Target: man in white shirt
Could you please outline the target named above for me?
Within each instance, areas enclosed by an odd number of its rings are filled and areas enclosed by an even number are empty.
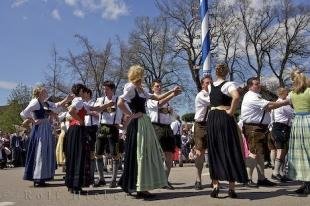
[[[256,77],[253,77],[247,80],[247,86],[249,90],[244,96],[242,103],[241,110],[241,115],[240,120],[243,121],[243,131],[249,145],[249,149],[252,154],[254,154],[254,158],[252,157],[247,158],[246,163],[248,175],[249,180],[247,185],[250,187],[263,186],[275,186],[276,184],[272,182],[265,178],[264,169],[264,149],[267,143],[269,133],[268,126],[271,120],[270,111],[272,109],[287,105],[287,103],[279,102],[273,102],[263,99],[260,93],[261,89],[260,79]],[[253,183],[252,178],[253,171],[256,166],[258,174],[258,180],[256,185]]]
[[[202,89],[196,96],[195,101],[195,113],[194,120],[195,118],[194,129],[194,141],[195,145],[194,147],[196,156],[195,160],[196,174],[195,188],[196,190],[200,190],[202,189],[201,178],[203,167],[205,151],[207,148],[207,127],[206,123],[208,111],[209,110],[210,100],[208,90],[208,86],[212,81],[212,80],[211,76],[205,76],[205,77],[201,79],[201,83]]]
[[[282,107],[272,110],[272,132],[271,130],[272,136],[268,143],[269,148],[271,151],[271,160],[274,161],[274,169],[271,178],[281,182],[285,182],[289,180],[285,175],[283,168],[285,167],[285,157],[287,153],[291,127],[294,110],[290,105],[287,105]],[[278,98],[277,102],[285,101],[288,95],[288,90],[282,87],[277,90]]]
[[[176,146],[180,149],[179,154],[179,166],[181,167],[183,166],[182,159],[181,151],[182,145],[182,138],[181,140],[182,132],[182,123],[180,119],[180,116],[176,114],[175,117],[175,121],[171,122],[170,126],[173,132],[174,138],[176,142]]]
[[[85,115],[84,120],[86,130],[89,140],[91,151],[91,169],[92,181],[94,181],[95,163],[95,149],[96,135],[98,128],[99,120],[99,116],[98,112],[94,111],[88,111],[87,115]],[[95,101],[92,100],[92,91],[89,89],[87,89],[85,99],[85,103],[90,106],[92,107],[95,105]]]
[[[179,94],[173,93],[165,98],[159,101],[154,100],[150,99],[147,102],[147,106],[149,115],[154,128],[158,138],[161,146],[165,154],[165,162],[167,178],[168,179],[173,163],[173,154],[175,150],[176,144],[173,133],[170,127],[171,121],[171,115],[173,111],[171,106],[169,105],[169,101],[175,96]],[[155,95],[161,95],[161,82],[157,80],[152,82],[151,89]],[[166,189],[175,189],[168,180],[168,187],[167,185]]]
[[[119,127],[121,123],[122,116],[122,112],[117,106],[118,96],[114,95],[115,89],[115,84],[110,81],[106,81],[103,83],[104,97],[97,98],[95,106],[100,105],[106,106],[103,112],[101,112],[99,120],[100,125],[98,131],[96,142],[96,157],[97,169],[100,177],[99,182],[94,185],[97,186],[106,185],[104,178],[103,171],[103,161],[102,156],[108,154],[112,156],[112,179],[109,187],[112,188],[118,187],[117,186],[116,178],[121,156],[120,150]]]

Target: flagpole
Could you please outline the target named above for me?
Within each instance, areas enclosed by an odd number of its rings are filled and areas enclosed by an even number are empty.
[[[201,39],[202,45],[201,43],[202,55],[202,68],[203,68],[202,72],[203,76],[212,74],[211,73],[210,60],[210,47],[211,43],[210,38],[210,34],[208,18],[208,0],[200,0],[200,4],[201,22]]]

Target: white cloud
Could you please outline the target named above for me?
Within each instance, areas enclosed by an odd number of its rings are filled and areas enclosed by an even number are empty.
[[[83,18],[84,18],[85,14],[82,10],[77,9],[77,10],[74,11],[73,14],[78,17]]]
[[[78,0],[65,0],[65,3],[71,6],[73,6],[77,4]]]
[[[52,17],[55,19],[60,21],[61,19],[61,17],[58,10],[56,9],[54,9],[51,13]]]
[[[8,89],[6,90],[14,89],[18,84],[14,82],[0,81],[0,89]]]
[[[11,5],[12,9],[13,8],[19,7],[28,2],[28,0],[14,0],[12,4]]]
[[[21,17],[24,19],[22,20],[28,20],[28,17],[26,16]]]
[[[64,0],[67,5],[74,8],[74,10],[73,14],[78,17],[83,18],[87,12],[94,13],[100,13],[102,17],[102,18],[107,19],[115,20],[121,16],[128,15],[129,11],[127,6],[124,0]]]
[[[128,8],[124,2],[119,0],[102,0],[103,9],[102,16],[103,18],[108,19],[116,19],[120,16],[123,16],[128,14]]]

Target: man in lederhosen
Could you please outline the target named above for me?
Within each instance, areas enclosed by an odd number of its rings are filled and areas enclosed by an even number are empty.
[[[96,142],[96,157],[97,169],[100,177],[99,181],[95,186],[106,185],[104,178],[103,171],[103,155],[110,155],[112,158],[112,179],[109,187],[114,188],[118,186],[116,181],[118,168],[121,161],[120,145],[119,132],[119,124],[121,123],[122,113],[120,109],[118,109],[117,104],[118,98],[115,94],[115,84],[110,81],[105,81],[103,84],[103,88],[105,96],[97,99],[96,105],[106,105],[106,108],[100,115],[99,121],[100,125],[98,131]]]
[[[247,80],[247,86],[249,90],[244,96],[242,103],[241,110],[241,116],[240,118],[243,122],[243,131],[248,143],[250,152],[254,155],[246,159],[246,164],[248,175],[249,180],[248,181],[247,186],[251,187],[264,186],[275,186],[276,184],[272,182],[265,178],[264,169],[264,159],[265,147],[267,147],[267,141],[270,134],[268,127],[270,123],[271,119],[270,113],[271,109],[277,108],[286,105],[280,102],[273,102],[263,99],[260,93],[261,89],[260,79],[257,77],[253,77]],[[258,178],[257,184],[253,184],[252,177],[253,171],[255,167],[257,168]]]
[[[95,111],[90,111],[85,115],[84,119],[86,131],[89,139],[91,150],[91,169],[92,181],[94,185],[94,181],[95,163],[95,148],[96,136],[98,128],[99,120],[99,113]],[[86,90],[87,96],[86,94],[85,100],[86,104],[93,107],[95,105],[95,101],[92,100],[92,91],[89,89]]]
[[[165,98],[159,101],[149,99],[147,102],[147,106],[150,118],[162,148],[165,154],[165,167],[167,176],[167,180],[169,177],[170,171],[173,164],[173,154],[175,150],[176,144],[172,129],[171,129],[170,125],[172,121],[171,120],[172,109],[169,104],[169,100],[171,100],[178,93],[173,93]],[[152,82],[151,87],[152,90],[155,95],[161,95],[161,82],[157,80]],[[168,180],[168,185],[165,189],[175,189]]]
[[[173,132],[174,137],[176,142],[176,146],[178,149],[174,152],[178,152],[178,156],[179,166],[182,167],[183,167],[183,163],[182,152],[181,153],[182,147],[182,132],[183,128],[182,127],[182,123],[179,115],[175,114],[175,120],[171,122],[170,126]],[[175,157],[174,160],[175,162]]]
[[[208,110],[208,106],[210,105],[210,100],[208,90],[208,86],[212,81],[212,80],[211,76],[206,76],[201,79],[201,84],[202,90],[196,95],[195,102],[195,115],[194,120],[195,118],[194,129],[194,138],[195,147],[194,145],[196,159],[195,157],[196,176],[195,187],[196,190],[202,190],[201,176],[203,168],[204,159],[205,151],[207,148],[207,127],[206,122]]]
[[[272,113],[272,126],[271,137],[269,140],[268,144],[270,151],[276,154],[272,155],[275,157],[274,162],[274,169],[271,178],[281,182],[285,182],[289,180],[285,175],[284,169],[285,167],[285,157],[288,151],[290,132],[291,131],[292,119],[294,115],[294,111],[290,104],[282,107],[272,110],[271,115]],[[288,89],[281,87],[277,90],[278,98],[277,102],[285,101],[288,95]]]

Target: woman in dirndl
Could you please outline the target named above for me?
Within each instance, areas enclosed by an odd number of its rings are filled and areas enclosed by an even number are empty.
[[[83,192],[82,187],[86,187],[90,186],[93,182],[93,177],[91,174],[91,139],[88,134],[84,123],[84,119],[86,115],[89,111],[101,111],[105,108],[102,106],[98,106],[94,107],[84,102],[86,96],[89,90],[85,85],[81,84],[73,84],[71,91],[75,96],[73,100],[69,110],[70,118],[69,128],[65,135],[64,143],[64,147],[66,171],[65,183],[67,187],[69,192],[76,194],[86,195],[88,193],[84,191]]]
[[[32,122],[32,128],[29,140],[25,164],[24,180],[28,180],[33,181],[35,187],[39,187],[46,186],[46,181],[53,179],[55,172],[56,167],[55,152],[55,138],[53,135],[52,125],[49,116],[50,112],[60,106],[64,105],[66,102],[71,100],[71,96],[66,97],[65,99],[57,103],[48,102],[46,104],[46,100],[48,96],[46,89],[42,86],[37,86],[33,91],[33,98],[30,102],[28,106],[20,113],[21,117],[26,120],[22,123],[25,125]],[[48,109],[44,109],[44,105],[49,105],[48,106]]]
[[[130,116],[126,132],[126,140],[125,153],[124,168],[122,176],[119,182],[119,184],[126,193],[132,194],[133,192],[137,192],[137,198],[150,198],[155,196],[147,191],[167,186],[167,177],[164,168],[164,155],[149,117],[146,114],[146,102],[148,98],[159,100],[164,98],[173,93],[177,94],[181,91],[179,87],[176,87],[172,90],[158,96],[148,93],[142,86],[142,82],[144,70],[141,66],[136,65],[131,67],[130,68],[128,74],[129,83],[124,87],[124,93],[119,97],[118,105],[125,115]],[[128,104],[129,108],[125,105]]]
[[[67,131],[69,127],[70,113],[69,115],[68,111],[67,111],[60,113],[58,116],[58,118],[60,122],[60,126],[61,132],[58,137],[56,149],[56,157],[57,165],[62,166],[63,166],[63,171],[64,169],[65,161],[65,157],[63,147],[65,134]]]
[[[310,194],[310,129],[310,90],[309,79],[299,70],[294,70],[291,75],[291,77],[293,84],[293,90],[289,94],[289,99],[294,108],[295,116],[292,124],[289,143],[288,160],[288,175],[290,179],[302,181],[301,187],[295,191],[298,194]]]
[[[239,100],[239,94],[233,82],[227,82],[225,79],[229,71],[227,65],[219,64],[216,69],[216,74],[217,80],[209,85],[211,110],[208,115],[207,121],[208,155],[210,176],[213,184],[213,190],[210,195],[213,198],[217,198],[219,193],[219,181],[229,181],[229,185],[228,196],[235,199],[238,195],[235,192],[235,181],[243,183],[247,182],[247,174],[241,146],[241,141],[234,116]]]

